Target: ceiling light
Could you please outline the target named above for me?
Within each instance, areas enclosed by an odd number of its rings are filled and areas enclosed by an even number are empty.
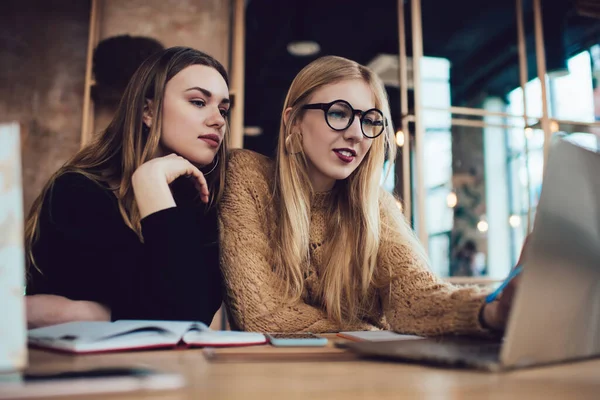
[[[478,222],[477,227],[478,230],[483,233],[487,232],[489,227],[487,222],[484,220],[482,220]]]
[[[385,86],[396,87],[397,89],[400,85],[399,80],[399,56],[396,54],[390,54],[378,53],[367,65],[367,67],[377,74],[383,82]],[[414,88],[413,75],[413,68],[412,57],[407,57],[407,87],[410,89]]]
[[[511,215],[509,218],[509,223],[511,227],[516,228],[520,226],[521,224],[521,217],[517,215]]]
[[[398,132],[397,130],[395,137],[395,141],[398,147],[402,147],[404,145],[405,139],[404,134],[400,129]]]
[[[454,192],[449,192],[446,199],[447,206],[450,208],[454,208],[457,204],[458,200],[457,198],[457,194]]]
[[[298,57],[311,56],[316,54],[320,52],[320,46],[317,42],[311,41],[296,41],[288,44],[287,49],[290,54]]]

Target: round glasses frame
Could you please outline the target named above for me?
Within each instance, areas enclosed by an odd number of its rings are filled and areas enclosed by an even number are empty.
[[[381,110],[374,108],[364,111],[358,109],[354,109],[348,101],[340,99],[327,103],[316,103],[303,105],[301,109],[316,109],[324,111],[324,117],[327,124],[333,131],[343,131],[349,128],[354,121],[356,115],[359,115],[360,124],[362,133],[366,138],[373,139],[381,135],[387,126],[387,121]],[[341,103],[348,107],[351,111],[351,116],[347,124],[344,128],[337,128],[333,127],[328,118],[328,112],[332,106]],[[380,132],[373,136],[367,135],[364,130],[363,123],[364,116],[371,112],[376,112],[381,115],[383,123]]]

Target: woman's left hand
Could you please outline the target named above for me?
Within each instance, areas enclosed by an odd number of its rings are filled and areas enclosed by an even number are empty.
[[[493,330],[502,331],[505,329],[509,316],[516,291],[520,281],[520,275],[516,275],[504,289],[497,300],[484,306],[482,318],[485,325]],[[528,242],[530,238],[529,234],[524,241],[519,259],[515,267],[523,265],[527,257],[526,256]]]
[[[99,303],[91,301],[74,301],[62,296],[43,294],[25,296],[25,304],[28,330],[29,329],[76,321],[111,321],[111,313],[109,308]]]
[[[513,300],[520,280],[520,276],[517,276],[506,286],[499,297],[499,299],[492,302],[493,303],[486,304],[483,310],[483,318],[485,325],[493,330],[499,331],[503,331],[506,326],[512,306]]]

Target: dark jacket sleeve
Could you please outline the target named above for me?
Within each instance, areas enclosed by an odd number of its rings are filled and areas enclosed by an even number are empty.
[[[41,273],[32,269],[27,290],[28,294],[45,293],[61,295],[74,300],[86,300],[100,302],[111,309],[113,319],[150,319],[199,320],[209,324],[222,301],[222,282],[218,264],[217,224],[216,215],[209,213],[205,215],[196,206],[176,207],[160,211],[147,217],[142,222],[144,244],[124,222],[118,209],[116,198],[110,191],[80,174],[69,173],[60,177],[46,197],[40,219],[40,236],[34,248],[34,254]]]

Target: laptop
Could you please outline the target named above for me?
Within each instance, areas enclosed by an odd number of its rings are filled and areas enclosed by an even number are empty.
[[[27,361],[26,334],[26,324],[23,293],[24,289],[25,263],[23,237],[23,231],[24,225],[21,168],[20,128],[18,123],[0,124],[0,304],[2,308],[0,324],[0,373],[16,371],[25,368]]]
[[[347,348],[363,356],[456,367],[465,367],[493,371],[497,371],[584,359],[600,356],[600,154],[576,145],[561,137],[555,137],[552,143],[545,173],[542,191],[536,214],[535,225],[528,244],[528,253],[503,340],[474,339],[467,337],[442,337],[408,341],[362,342],[344,344]]]

